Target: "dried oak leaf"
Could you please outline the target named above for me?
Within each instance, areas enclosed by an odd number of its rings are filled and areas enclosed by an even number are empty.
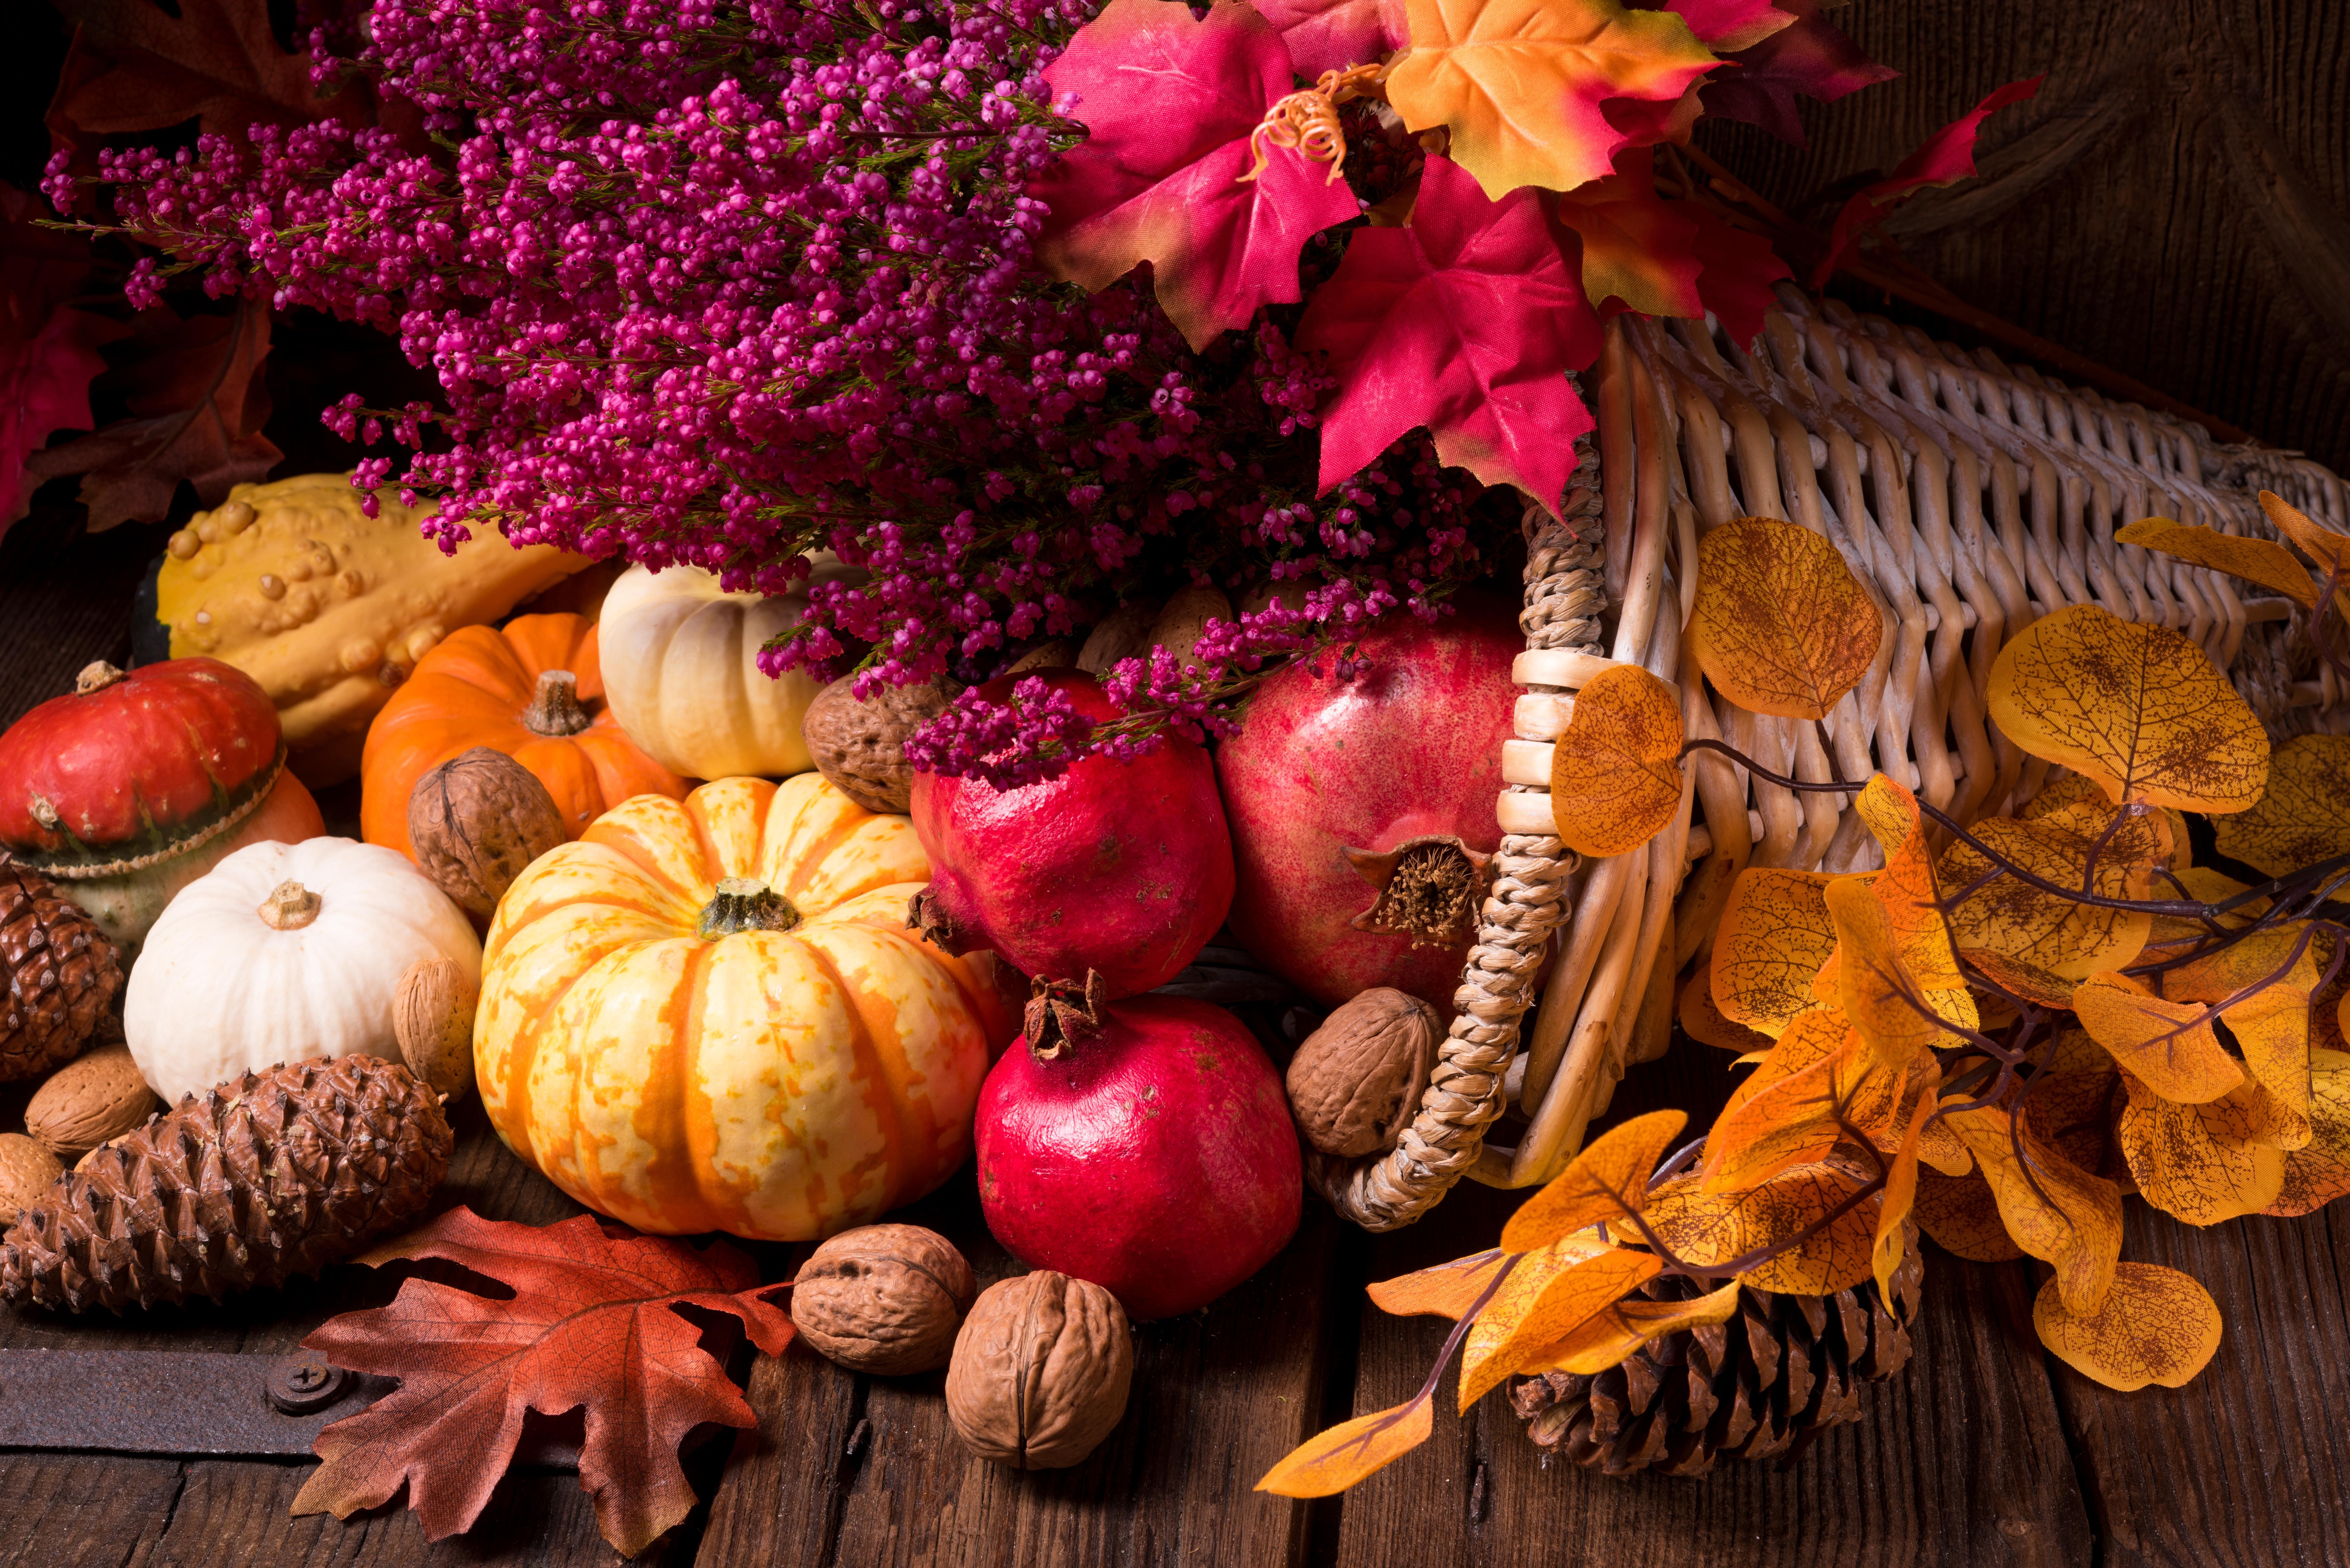
[[[271,406],[259,367],[270,346],[270,315],[265,302],[244,300],[228,315],[180,317],[161,305],[140,314],[126,360],[109,376],[124,386],[132,417],[29,458],[25,470],[38,482],[66,474],[83,475],[78,495],[88,509],[88,529],[97,533],[128,521],[157,522],[168,514],[176,484],[186,479],[207,506],[224,502],[232,484],[262,480],[284,454],[261,432]]]
[[[2243,810],[2259,799],[2267,780],[2270,746],[2259,720],[2200,647],[2167,627],[2127,621],[2093,605],[2062,608],[2026,628],[2000,649],[1987,687],[1991,717],[2004,735],[2033,755],[2074,769],[2097,783],[2115,804],[2141,799],[2187,811],[2225,813]]]
[[[2213,1102],[2183,1106],[2158,1096],[2135,1075],[2126,1075],[2129,1100],[2119,1119],[2116,1137],[2141,1195],[2152,1205],[2188,1223],[2205,1227],[2267,1209],[2282,1190],[2284,1153],[2273,1141],[2282,1129],[2267,1090],[2249,1080]]]
[[[1820,1227],[1799,1244],[1737,1276],[1757,1289],[1798,1294],[1827,1295],[1869,1279],[1880,1194],[1857,1197],[1866,1179],[1839,1158],[1792,1167],[1757,1186],[1737,1193],[1708,1194],[1696,1175],[1679,1176],[1655,1188],[1644,1217],[1659,1240],[1682,1260],[1702,1267],[1719,1266],[1769,1246],[1783,1244],[1815,1226]]]
[[[2095,906],[2047,891],[2012,875],[2001,875],[1976,888],[1948,913],[1953,940],[1962,949],[1987,950],[2064,980],[2079,981],[2100,969],[2123,969],[2135,961],[2150,934],[2151,917],[2142,911]],[[2153,869],[2168,858],[2169,832],[2163,815],[2147,809],[2116,822],[2125,809],[2095,799],[2028,820],[1995,819],[1974,823],[1970,832],[2002,859],[2059,887],[2079,889],[2087,881],[2092,853],[2096,858],[2092,894],[2115,899],[2143,899],[2151,896]],[[1991,861],[1970,845],[1955,841],[1944,850],[1937,868],[1938,883],[1955,896],[1993,869]]]
[[[673,1309],[683,1305],[734,1315],[763,1351],[779,1355],[794,1334],[788,1314],[767,1299],[751,1261],[723,1241],[701,1251],[670,1238],[610,1235],[590,1216],[541,1228],[488,1220],[461,1207],[357,1260],[370,1266],[421,1257],[448,1260],[513,1288],[512,1300],[494,1300],[421,1277],[406,1280],[390,1306],[338,1316],[303,1342],[341,1366],[401,1379],[396,1392],[321,1432],[315,1449],[325,1461],[295,1499],[293,1514],[331,1511],[338,1518],[387,1502],[404,1484],[429,1540],[471,1529],[512,1459],[526,1412],[588,1412],[579,1480],[594,1499],[599,1531],[619,1552],[633,1555],[685,1516],[696,1501],[677,1458],[678,1444],[696,1424],[754,1427],[754,1414],[718,1362],[699,1348],[702,1328]]]
[[[1690,784],[1679,760],[1684,734],[1679,694],[1669,685],[1638,666],[1614,664],[1578,691],[1569,722],[1554,744],[1550,795],[1557,833],[1567,847],[1585,855],[1606,857],[1625,854],[1647,843],[1676,820]]]
[[[2308,1144],[2285,1155],[2282,1183],[2279,1194],[2262,1212],[2272,1216],[2293,1217],[2309,1213],[2350,1192],[2350,1054],[2321,1049],[2310,1052],[2310,1121],[2314,1131]]]
[[[1315,234],[1357,215],[1349,186],[1296,150],[1267,146],[1263,170],[1252,180],[1253,136],[1268,109],[1292,90],[1292,58],[1275,30],[1248,5],[1217,5],[1200,20],[1179,0],[1112,0],[1045,71],[1055,96],[1077,95],[1073,117],[1087,126],[1089,137],[1057,161],[1034,191],[1052,210],[1037,240],[1036,257],[1050,275],[1097,292],[1146,261],[1151,263],[1158,300],[1194,350],[1203,349],[1225,329],[1245,326],[1260,306],[1300,300],[1299,253]]]
[[[1408,224],[1355,230],[1335,275],[1316,289],[1295,334],[1300,349],[1326,353],[1336,385],[1322,410],[1319,486],[1326,492],[1417,425],[1430,429],[1440,462],[1467,469],[1487,485],[1514,484],[1555,511],[1573,465],[1573,439],[1596,424],[1563,372],[1592,364],[1601,345],[1598,324],[1531,192],[1488,201],[1457,162],[1429,155]]]
[[[2276,589],[2308,609],[2315,608],[2319,592],[2308,572],[2286,547],[2271,540],[2225,535],[2205,525],[2188,525],[2168,518],[2148,517],[2116,531],[2116,542],[2161,552],[2191,564]]]
[[[1488,1305],[1476,1316],[1466,1340],[1459,1384],[1459,1408],[1465,1413],[1482,1395],[1534,1363],[1538,1355],[1661,1272],[1663,1262],[1652,1252],[1611,1247],[1590,1256],[1575,1256],[1571,1250],[1546,1250],[1524,1255]]]
[[[1974,109],[1934,133],[1901,162],[1890,177],[1870,184],[1846,200],[1835,220],[1825,254],[1811,275],[1811,286],[1819,289],[1856,248],[1861,237],[1888,214],[1894,206],[1921,190],[1948,185],[1976,173],[1973,150],[1981,123],[1992,112],[2034,97],[2043,77],[2005,85],[1983,99]]]
[[[1842,696],[1858,683],[1877,657],[1883,633],[1883,615],[1835,546],[1825,537],[1795,524],[1770,518],[1741,518],[1719,525],[1701,539],[1690,635],[1696,659],[1710,681],[1729,700],[1750,711],[1805,720],[1823,720]]]
[[[1711,985],[1711,999],[1724,1019],[1776,1039],[1797,1015],[1815,1006],[1811,985],[1836,945],[1835,928],[1825,897],[1832,874],[1749,867],[1736,877],[1716,929]]]
[[[1451,153],[1492,199],[1528,185],[1565,192],[1609,174],[1616,151],[1632,138],[1602,110],[1610,99],[1671,103],[1718,61],[1680,17],[1669,12],[1629,10],[1611,0],[1407,0],[1411,48],[1388,72],[1388,99],[1412,132],[1447,128]]]
[[[47,118],[51,130],[68,140],[165,129],[196,119],[205,132],[241,134],[254,122],[303,123],[328,116],[331,106],[312,87],[307,52],[288,54],[276,41],[265,0],[178,0],[170,11],[150,0],[51,0],[58,11],[78,26]]]
[[[2151,1383],[2168,1387],[2183,1386],[2207,1365],[2221,1339],[2222,1323],[2215,1303],[2201,1284],[2180,1272],[2158,1265],[2126,1262],[2117,1263],[2111,1290],[2096,1311],[2079,1314],[2069,1308],[2053,1278],[2041,1289],[2033,1309],[2034,1327],[2044,1346],[2081,1374],[2120,1391],[2133,1391]]]
[[[2269,877],[2280,877],[2350,852],[2350,736],[2309,734],[2296,737],[2272,752],[2265,791],[2244,811],[2215,819],[2217,852],[2250,865]]]
[[[1945,1111],[1944,1117],[1966,1142],[1998,1203],[2000,1216],[2010,1236],[2026,1252],[2054,1265],[2066,1305],[2076,1314],[2094,1313],[2109,1290],[2121,1241],[2120,1191],[2114,1183],[2087,1172],[2039,1136],[2028,1117],[2019,1121],[2008,1108],[1989,1106]]]

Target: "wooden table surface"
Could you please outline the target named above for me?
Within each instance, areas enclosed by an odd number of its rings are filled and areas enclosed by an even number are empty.
[[[939,1376],[895,1380],[854,1376],[802,1350],[754,1362],[748,1391],[760,1428],[690,1457],[704,1507],[638,1561],[673,1565],[1103,1564],[1499,1565],[1542,1562],[1669,1568],[1683,1564],[2006,1564],[2100,1568],[2350,1564],[2350,1214],[2243,1220],[2199,1232],[2131,1203],[2126,1255],[2186,1269],[2212,1291],[2227,1331],[2211,1366],[2186,1390],[2114,1395],[2051,1361],[2031,1334],[2032,1264],[1966,1264],[1931,1249],[1916,1355],[1906,1373],[1868,1393],[1869,1413],[1783,1469],[1731,1463],[1704,1480],[1609,1480],[1541,1459],[1497,1395],[1455,1420],[1447,1386],[1433,1440],[1339,1499],[1297,1503],[1250,1490],[1271,1463],[1313,1430],[1407,1397],[1442,1342],[1441,1321],[1384,1317],[1363,1296],[1363,1283],[1492,1244],[1512,1200],[1467,1184],[1419,1226],[1379,1239],[1351,1231],[1311,1199],[1298,1239],[1260,1275],[1200,1314],[1140,1327],[1133,1397],[1123,1425],[1087,1462],[1062,1473],[1020,1475],[970,1459],[947,1426]],[[471,1536],[430,1544],[401,1507],[338,1521],[287,1516],[308,1465],[16,1450],[0,1450],[0,1563],[28,1567],[613,1563],[570,1474],[511,1477]],[[90,658],[127,656],[130,594],[162,532],[142,528],[83,538],[38,514],[0,545],[0,725],[57,690]],[[385,1299],[389,1284],[363,1269],[335,1268],[322,1280],[218,1306],[86,1320],[0,1311],[0,1346],[286,1351],[328,1314]],[[515,1220],[547,1221],[578,1210],[504,1152],[470,1106],[443,1200]],[[1617,1116],[1671,1104],[1709,1118],[1730,1086],[1725,1054],[1686,1042],[1621,1085]],[[963,1246],[984,1283],[1019,1270],[980,1225],[969,1170],[908,1214]],[[761,1249],[767,1278],[785,1276],[796,1252]],[[21,1111],[22,1089],[0,1101],[0,1117]]]

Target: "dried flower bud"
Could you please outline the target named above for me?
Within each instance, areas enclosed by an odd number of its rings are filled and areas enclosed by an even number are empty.
[[[957,1338],[945,1387],[949,1416],[959,1436],[980,1457],[1022,1469],[1061,1469],[1081,1462],[1118,1425],[1127,1404],[1134,1363],[1128,1317],[1112,1294],[1098,1285],[1046,1271],[997,1282],[979,1296]]]

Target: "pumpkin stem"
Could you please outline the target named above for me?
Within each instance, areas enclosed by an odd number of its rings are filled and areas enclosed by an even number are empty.
[[[281,931],[303,929],[316,920],[322,906],[321,898],[295,880],[286,880],[277,885],[256,910],[260,919],[273,929]]]
[[[102,659],[90,662],[78,673],[75,693],[85,696],[93,694],[128,679],[127,671]]]
[[[1097,971],[1089,970],[1082,988],[1073,981],[1039,979],[1032,981],[1032,993],[1024,1012],[1024,1029],[1029,1050],[1036,1060],[1049,1062],[1059,1058],[1101,1032],[1104,1025],[1102,1012],[1107,999],[1106,982]]]
[[[771,887],[752,877],[727,877],[717,883],[713,898],[702,909],[697,932],[705,940],[741,931],[789,930],[803,919],[798,911]]]
[[[525,727],[539,736],[558,737],[575,735],[591,727],[592,717],[577,697],[576,675],[570,670],[550,670],[539,673],[530,705],[521,719]]]
[[[1492,857],[1468,848],[1457,836],[1421,836],[1383,853],[1347,846],[1341,851],[1355,869],[1378,894],[1372,906],[1352,919],[1355,929],[1409,937],[1412,946],[1457,946],[1471,938],[1479,904],[1490,878]]]

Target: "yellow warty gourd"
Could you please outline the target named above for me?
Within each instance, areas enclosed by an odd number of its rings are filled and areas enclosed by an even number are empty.
[[[321,473],[232,488],[228,500],[171,536],[157,583],[157,617],[170,630],[172,657],[206,655],[241,668],[259,682],[276,706],[294,765],[309,783],[335,783],[355,772],[368,723],[425,652],[455,628],[488,622],[586,564],[586,558],[546,545],[515,549],[494,530],[482,528],[451,557],[418,530],[433,508],[402,506],[395,491],[379,493],[379,516],[369,520],[346,474]]]

